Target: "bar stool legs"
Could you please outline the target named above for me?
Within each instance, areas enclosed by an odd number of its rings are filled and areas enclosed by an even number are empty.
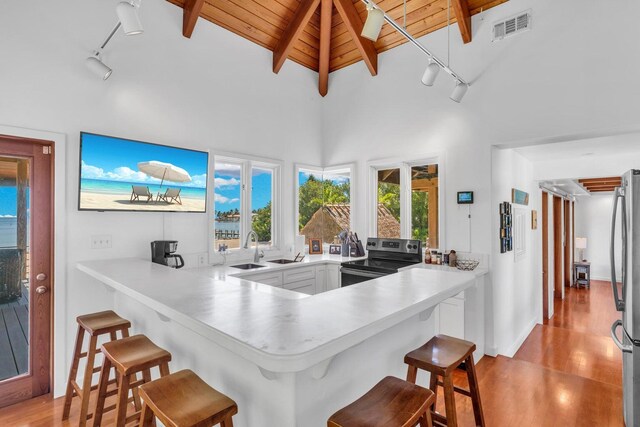
[[[117,334],[119,330],[123,338],[129,336],[130,321],[120,317],[111,310],[77,317],[78,327],[72,362],[67,383],[63,411],[62,420],[68,420],[73,397],[79,396],[80,400],[79,426],[84,427],[93,414],[88,414],[90,390],[95,390],[98,386],[91,384],[93,374],[100,371],[99,367],[94,367],[96,354],[101,350],[97,349],[99,336],[108,334],[111,340],[117,339]],[[80,360],[85,357],[87,358],[81,386],[77,383],[77,378]],[[88,347],[86,352],[82,351],[85,334],[89,335]]]
[[[438,335],[421,347],[405,355],[405,361],[408,365],[407,382],[415,383],[418,369],[422,369],[430,372],[430,388],[435,396],[432,414],[434,422],[451,427],[457,427],[458,425],[455,401],[456,392],[471,398],[476,426],[484,427],[485,425],[473,355],[476,345],[470,342],[443,335]],[[469,391],[453,385],[453,372],[456,368],[466,371],[469,384]],[[446,417],[443,416],[435,411],[435,402],[437,398],[437,391],[438,385],[443,387]],[[442,382],[438,381],[439,377],[442,377]]]

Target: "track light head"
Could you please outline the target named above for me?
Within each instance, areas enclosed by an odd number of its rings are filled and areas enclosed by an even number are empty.
[[[125,1],[121,1],[116,7],[116,12],[123,29],[125,35],[133,35],[142,34],[144,30],[138,16],[138,8],[131,3]]]
[[[454,89],[450,97],[450,99],[458,103],[460,102],[466,93],[468,89],[469,85],[468,84],[457,81]]]
[[[440,66],[435,62],[431,62],[427,66],[422,78],[422,83],[426,86],[433,86],[436,79],[440,70]]]
[[[374,7],[368,4],[367,9],[367,17],[361,33],[361,36],[374,42],[378,39],[381,30],[384,23],[384,12],[380,9]]]
[[[112,73],[112,69],[102,62],[100,58],[98,53],[96,53],[95,56],[91,56],[86,59],[85,63],[88,69],[98,76],[104,80],[108,79]]]

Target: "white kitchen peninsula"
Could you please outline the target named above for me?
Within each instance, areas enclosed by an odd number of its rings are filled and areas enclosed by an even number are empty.
[[[211,277],[201,271],[175,270],[140,259],[84,261],[76,267],[95,279],[92,286],[105,286],[113,293],[113,310],[132,321],[133,332],[142,333],[172,353],[171,371],[191,368],[213,386],[231,397],[238,403],[239,411],[233,424],[242,427],[321,427],[333,412],[358,397],[386,375],[405,376],[404,354],[427,341],[435,332],[433,309],[441,302],[476,284],[476,275],[468,273],[412,269],[377,279],[311,296],[230,276]],[[425,377],[418,377],[419,382],[425,383]]]

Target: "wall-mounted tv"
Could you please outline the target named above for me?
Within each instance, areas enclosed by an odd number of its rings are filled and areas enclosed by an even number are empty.
[[[82,132],[80,139],[80,176],[78,210],[103,211],[143,211],[166,212],[206,212],[207,200],[207,183],[208,153],[199,151]]]

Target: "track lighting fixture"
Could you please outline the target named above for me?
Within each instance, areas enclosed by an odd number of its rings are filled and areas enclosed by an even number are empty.
[[[460,102],[466,93],[468,89],[469,85],[460,81],[457,81],[453,91],[450,97],[452,100],[458,103]]]
[[[376,8],[372,3],[367,6],[367,17],[361,33],[361,36],[374,42],[377,41],[385,19],[384,12],[380,9]]]
[[[434,83],[440,70],[440,66],[436,63],[430,61],[426,68],[422,78],[422,83],[426,86],[433,86]]]
[[[95,74],[100,77],[104,80],[108,79],[112,73],[112,69],[103,62],[100,57],[100,53],[96,51],[94,55],[87,58],[85,61],[86,67]]]
[[[422,83],[428,86],[432,86],[441,68],[443,70],[456,80],[456,86],[450,98],[456,102],[460,102],[466,93],[469,87],[468,83],[448,66],[429,51],[401,26],[390,17],[371,0],[361,0],[367,7],[368,13],[366,21],[362,31],[361,36],[376,42],[384,20],[428,57],[430,62],[422,78]]]
[[[121,26],[125,35],[134,35],[143,33],[143,29],[138,16],[137,11],[140,4],[140,0],[131,0],[130,2],[124,1],[120,2],[116,7],[116,11],[119,21],[111,31],[99,48],[95,51],[93,55],[87,58],[85,62],[87,67],[98,76],[105,80],[112,74],[112,69],[103,63],[100,57],[103,50]]]
[[[123,1],[116,6],[116,12],[119,20],[122,25],[123,30],[126,35],[133,35],[142,34],[144,30],[138,16],[138,7],[132,3]]]

